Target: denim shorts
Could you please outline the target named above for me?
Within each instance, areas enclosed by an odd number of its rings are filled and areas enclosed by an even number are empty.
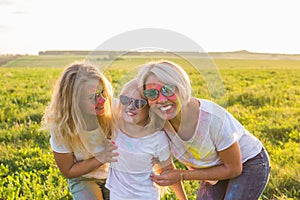
[[[264,148],[254,157],[243,163],[243,169],[241,175],[235,178],[218,181],[215,185],[211,185],[209,182],[203,181],[200,182],[200,186],[197,195],[197,200],[219,200],[223,199],[228,200],[257,200],[263,192],[267,184],[269,179],[270,169],[270,164],[269,157],[267,153]]]
[[[69,188],[72,195],[75,200],[109,200],[109,191],[105,186],[105,181],[107,180],[101,179],[88,178],[80,177],[76,177],[78,178],[74,178],[68,179]]]

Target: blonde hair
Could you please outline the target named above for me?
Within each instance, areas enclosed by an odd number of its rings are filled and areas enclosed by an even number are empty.
[[[164,126],[164,122],[156,113],[152,111],[147,103],[146,107],[144,109],[147,107],[149,109],[148,112],[148,118],[147,122],[144,127],[143,130],[147,130],[147,131],[149,134],[162,130],[163,126]],[[141,89],[139,89],[137,80],[136,78],[129,81],[123,86],[121,91],[120,94],[123,94],[128,91],[128,90],[133,91],[141,92]],[[168,187],[158,186],[160,185],[155,184],[159,192],[161,199],[164,195],[164,194],[169,192],[168,189]],[[118,116],[122,115],[121,114],[121,106],[119,103],[118,110]],[[146,100],[141,93],[140,94],[141,98]]]
[[[148,114],[148,118],[144,127],[145,131],[146,129],[150,132],[148,133],[154,133],[152,132],[158,131],[162,129],[164,124],[164,121],[161,120],[156,113],[151,110],[147,101],[147,105],[143,109],[147,108],[149,109]],[[138,83],[136,78],[134,79],[133,79],[128,82],[123,86],[121,91],[120,94],[124,94],[125,92],[129,90],[134,91],[134,89],[138,92],[140,93],[141,98],[147,100],[143,95],[141,92],[141,89],[138,88]],[[120,118],[121,114],[121,106],[119,103],[118,110],[118,115]]]
[[[74,152],[82,152],[87,156],[88,151],[84,134],[86,127],[81,110],[79,107],[80,94],[84,83],[91,79],[98,79],[103,86],[104,95],[106,99],[104,106],[105,111],[103,115],[97,117],[100,127],[107,138],[110,138],[115,129],[115,118],[112,110],[113,98],[113,92],[111,84],[103,74],[94,66],[77,63],[78,64],[72,64],[63,71],[54,88],[50,104],[46,109],[43,119],[43,124],[44,128],[50,129],[54,140],[59,144],[63,143]]]
[[[190,80],[187,74],[183,68],[175,63],[167,60],[163,60],[155,62],[150,62],[142,66],[138,73],[137,77],[138,83],[139,88],[143,88],[144,91],[145,87],[145,84],[148,77],[152,74],[156,76],[159,80],[167,84],[175,85],[177,87],[179,96],[181,102],[185,103],[189,102],[192,96],[192,90]]]

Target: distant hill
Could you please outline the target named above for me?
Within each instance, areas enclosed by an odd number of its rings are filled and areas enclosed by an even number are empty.
[[[202,55],[197,52],[149,52],[127,51],[91,51],[69,50],[64,50],[60,51],[54,50],[49,50],[47,51],[40,51],[38,55],[74,55],[87,56],[92,52],[93,55],[102,56],[106,57],[109,59],[113,58],[117,55],[136,56],[164,56],[164,57],[180,55],[188,57],[198,57]],[[214,59],[253,59],[258,60],[256,59],[267,60],[300,60],[300,54],[285,54],[263,53],[259,53],[251,52],[244,50],[239,51],[229,52],[209,52],[207,54]],[[202,54],[205,58],[208,55],[205,53]]]
[[[21,56],[19,55],[0,55],[0,66],[5,64],[12,60],[13,60],[17,58]]]
[[[209,52],[209,55],[213,58],[235,59],[253,59],[272,60],[300,60],[300,54],[283,54],[265,53],[257,53],[251,52],[244,50],[240,50],[242,51],[228,52]]]

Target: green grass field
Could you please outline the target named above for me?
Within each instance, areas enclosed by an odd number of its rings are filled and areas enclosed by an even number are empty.
[[[53,85],[64,67],[77,60],[83,60],[84,56],[25,56],[13,59],[0,67],[0,185],[0,199],[72,199],[65,179],[59,171],[53,158],[49,142],[49,133],[39,130],[42,116],[45,108],[49,102]],[[269,183],[261,199],[300,199],[300,77],[300,60],[250,60],[214,59],[215,64],[218,68],[226,94],[224,105],[246,128],[262,141],[270,155],[272,169]],[[135,66],[139,65],[151,60],[155,60],[160,58],[140,58],[125,57],[112,63],[104,73],[118,90],[119,80]],[[210,94],[207,85],[199,73],[185,61],[178,58],[169,58],[172,60],[183,65],[191,77],[195,97],[214,99]],[[195,199],[198,186],[198,181],[185,181],[185,188],[190,200]],[[164,199],[176,199],[172,192],[165,195]],[[195,63],[201,65],[201,61],[194,58]]]

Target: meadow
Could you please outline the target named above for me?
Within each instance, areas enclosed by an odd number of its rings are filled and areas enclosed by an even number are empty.
[[[77,60],[83,60],[85,56],[21,56],[7,62],[0,67],[0,199],[71,199],[66,180],[59,171],[55,163],[49,143],[49,133],[40,130],[43,113],[50,100],[53,85],[64,67]],[[270,199],[300,199],[300,60],[264,60],[230,59],[213,59],[224,87],[225,95],[221,102],[247,129],[262,141],[270,156],[271,162],[271,173],[269,182],[261,198],[265,200]],[[117,90],[122,77],[135,66],[142,64],[150,60],[155,60],[160,58],[126,57],[108,63],[109,67],[104,72]],[[183,65],[190,75],[195,97],[206,98],[218,101],[218,98],[210,93],[207,83],[197,70],[184,60],[174,57],[169,59]],[[185,181],[184,186],[190,200],[195,200],[198,185],[198,181]],[[177,199],[171,191],[163,196],[165,200]],[[202,61],[194,58],[196,64]],[[185,167],[179,164],[175,161],[178,167]]]

